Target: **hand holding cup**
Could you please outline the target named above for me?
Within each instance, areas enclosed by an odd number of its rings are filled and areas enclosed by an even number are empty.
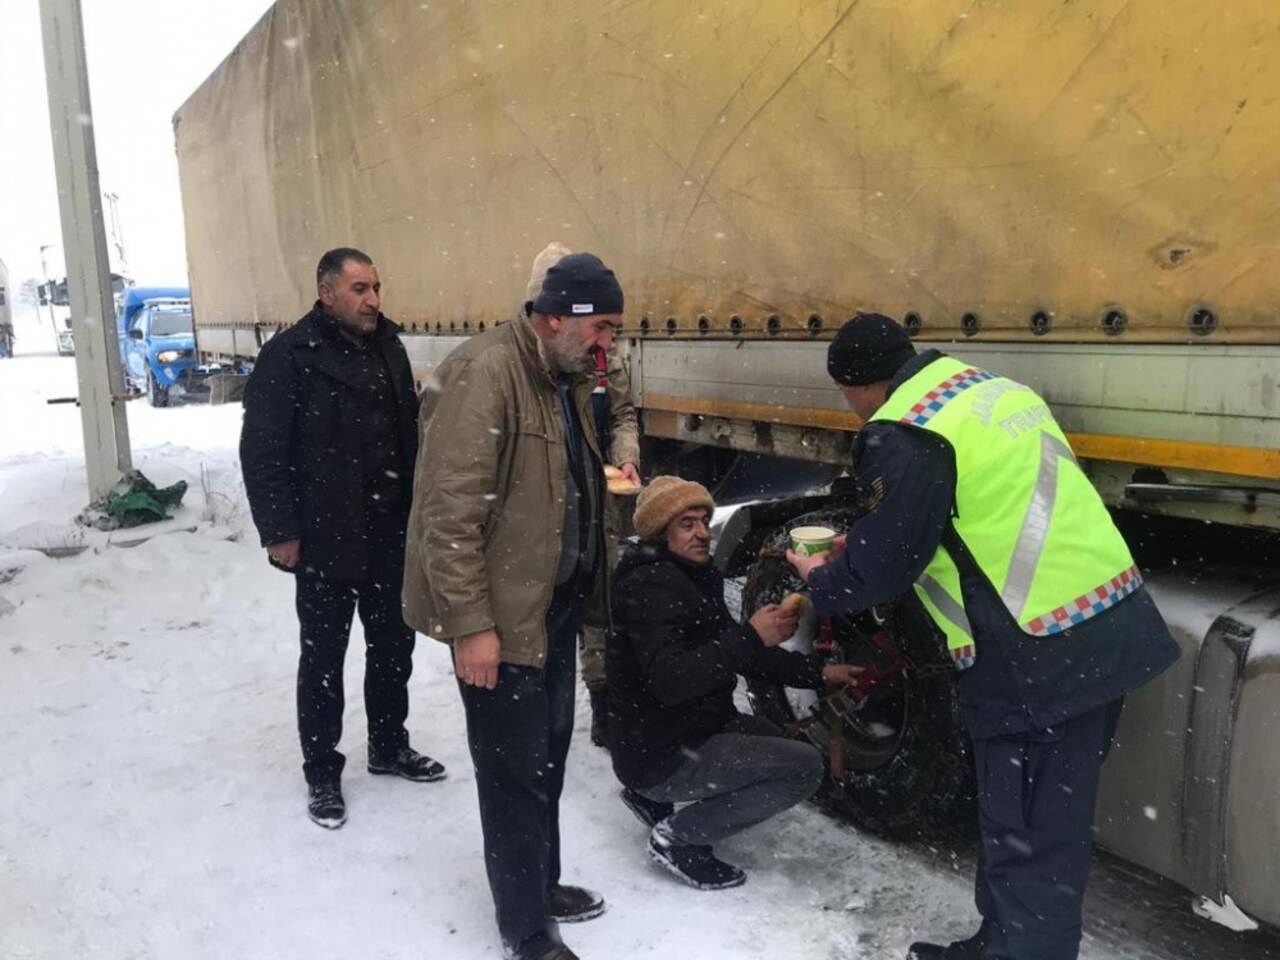
[[[791,541],[786,557],[801,579],[807,582],[812,570],[826,564],[839,557],[847,547],[847,537],[826,527],[814,526],[795,527],[790,533]]]

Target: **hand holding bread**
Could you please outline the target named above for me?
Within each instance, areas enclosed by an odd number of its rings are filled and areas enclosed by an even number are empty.
[[[630,496],[638,494],[641,488],[640,484],[617,466],[605,465],[603,471],[606,481],[608,492],[615,495]]]
[[[809,597],[805,594],[796,592],[788,595],[781,601],[780,607],[783,613],[790,617],[797,617],[801,616],[806,612],[810,605]]]

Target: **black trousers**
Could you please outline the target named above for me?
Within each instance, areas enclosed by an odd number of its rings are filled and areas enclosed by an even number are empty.
[[[389,757],[409,743],[405,725],[408,712],[407,684],[411,674],[415,634],[402,620],[401,603],[405,539],[404,517],[397,515],[371,515],[369,523],[369,566],[367,579],[354,583],[297,575],[296,604],[301,639],[297,686],[298,725],[307,783],[317,783],[340,778],[346,759],[337,749],[342,733],[344,705],[343,667],[354,613],[358,610],[366,638],[364,695],[370,750]]]
[[[1015,736],[974,740],[982,848],[977,874],[975,898],[988,939],[983,957],[992,960],[1077,960],[1081,936],[1082,904],[1089,871],[1100,770],[1111,746],[1124,701],[1120,700],[1045,730]]]
[[[466,716],[469,745],[475,771],[484,843],[485,862],[501,937],[510,946],[555,924],[548,919],[548,893],[560,880],[559,804],[573,725],[577,637],[580,627],[582,596],[573,586],[556,590],[547,618],[548,648],[545,669],[500,664],[496,689],[490,690],[459,683]]]

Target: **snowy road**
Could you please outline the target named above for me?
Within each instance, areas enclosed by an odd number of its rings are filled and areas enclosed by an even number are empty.
[[[173,532],[130,549],[97,547],[57,562],[16,548],[75,538],[68,521],[84,501],[77,408],[43,402],[74,393],[74,361],[22,355],[0,363],[0,763],[0,959],[7,960],[222,958],[491,958],[499,955],[480,853],[480,832],[461,709],[442,646],[420,640],[411,688],[414,745],[447,763],[450,779],[429,786],[369,777],[360,763],[364,733],[360,656],[352,655],[347,674],[348,826],[332,834],[306,820],[292,708],[296,639],[290,578],[269,569],[248,528],[236,461],[239,407],[129,408],[136,463],[159,484],[187,478],[193,487]],[[810,806],[798,809],[724,846],[724,856],[749,870],[750,882],[738,890],[703,894],[677,886],[642,857],[644,831],[620,805],[606,755],[588,744],[581,710],[562,811],[567,879],[599,888],[611,903],[604,918],[564,932],[584,958],[900,958],[913,938],[963,936],[975,926],[969,853],[888,845],[840,826]],[[1084,958],[1243,960],[1280,956],[1274,940],[1234,935],[1191,917],[1187,897],[1107,862],[1096,873]]]

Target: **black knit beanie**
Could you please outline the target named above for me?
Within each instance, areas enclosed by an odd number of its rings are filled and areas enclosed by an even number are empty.
[[[859,313],[843,325],[829,345],[827,361],[828,373],[833,380],[846,386],[860,386],[891,379],[897,371],[915,355],[916,351],[904,329],[892,319],[879,314]]]
[[[575,253],[563,257],[548,269],[540,291],[531,306],[532,312],[554,316],[622,314],[624,306],[623,291],[614,274],[597,256],[589,253]]]

